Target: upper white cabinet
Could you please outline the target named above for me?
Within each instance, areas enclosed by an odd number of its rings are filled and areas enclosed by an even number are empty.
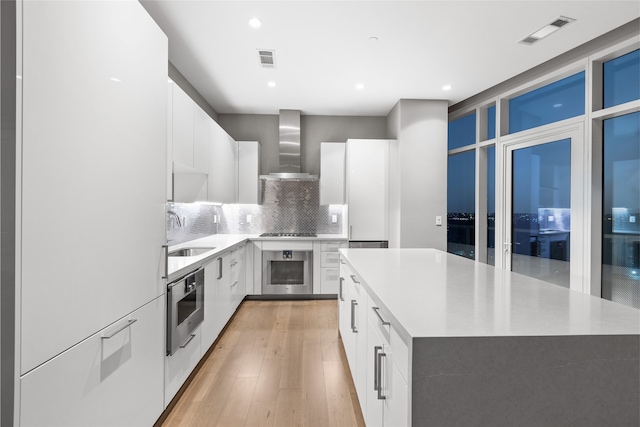
[[[346,144],[347,157],[346,166],[346,195],[348,207],[349,240],[362,241],[388,241],[388,225],[389,203],[388,185],[389,181],[389,140],[357,140],[349,139]]]
[[[335,142],[321,142],[321,149],[320,176],[320,205],[341,205],[345,204],[345,159],[346,147],[345,143]]]
[[[173,132],[172,136],[173,154],[173,162],[189,168],[194,168],[194,114],[195,104],[191,98],[175,82],[173,85],[172,114]]]
[[[238,178],[237,173],[238,162],[237,158],[238,154],[237,145],[236,141],[217,123],[211,120],[209,128],[211,145],[210,148],[208,183],[208,199],[210,202],[223,203],[236,203],[237,195],[237,182]]]
[[[17,311],[20,330],[16,370],[25,373],[75,345],[108,325],[163,294],[166,184],[167,78],[168,49],[167,38],[139,2],[40,2],[24,1],[18,31],[23,36],[17,48],[21,67],[21,96],[17,110],[21,112],[17,138],[19,144],[21,179],[18,192],[20,290]]]
[[[260,204],[260,144],[256,141],[238,141],[238,203],[243,204]]]
[[[195,170],[205,173],[209,173],[210,137],[209,127],[213,120],[201,107],[194,103],[194,107],[193,158],[193,166]]]

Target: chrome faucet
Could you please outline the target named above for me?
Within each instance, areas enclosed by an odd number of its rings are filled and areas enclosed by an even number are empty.
[[[180,218],[178,214],[171,210],[168,210],[167,213],[168,214],[173,217],[175,218],[175,222],[179,228],[182,227],[182,223]],[[172,228],[174,228],[173,226]]]

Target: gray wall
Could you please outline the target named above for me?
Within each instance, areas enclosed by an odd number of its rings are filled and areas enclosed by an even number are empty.
[[[390,150],[391,161],[390,166],[390,247],[430,247],[446,251],[447,179],[447,146],[448,102],[440,100],[400,100],[388,116],[389,130],[388,134],[398,141]],[[442,226],[436,226],[436,216],[442,216]]]
[[[387,130],[387,117],[333,116],[315,116],[301,115],[301,166],[303,172],[319,175],[320,171],[320,142],[344,142],[350,138],[374,139],[379,138],[386,138]],[[225,114],[218,114],[218,122],[236,141],[247,140],[258,140],[261,145],[261,173],[266,174],[278,171],[279,165],[278,153],[279,149],[279,119],[277,115]]]

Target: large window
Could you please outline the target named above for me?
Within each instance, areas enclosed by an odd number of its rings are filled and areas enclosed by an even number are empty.
[[[475,259],[475,149],[458,154],[448,156],[447,213],[447,251],[468,258]]]
[[[604,121],[603,152],[603,224],[602,297],[611,300],[635,307],[640,309],[640,112],[620,116]]]
[[[476,114],[473,113],[448,123],[448,149],[450,150],[470,145],[475,144],[476,118]]]
[[[640,49],[627,54],[604,63],[603,69],[604,107],[605,108],[625,103],[633,100],[640,99]]]
[[[509,133],[514,133],[577,116],[584,114],[585,110],[585,73],[581,72],[509,100]]]

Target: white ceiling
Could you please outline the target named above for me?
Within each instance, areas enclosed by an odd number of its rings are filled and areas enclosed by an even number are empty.
[[[169,37],[169,59],[218,113],[277,114],[279,109],[298,109],[304,114],[386,116],[399,99],[447,99],[452,105],[624,24],[640,16],[640,4],[637,0],[623,1],[454,1],[227,1],[141,0],[144,6]],[[521,39],[563,15],[577,20],[531,47],[516,42]],[[264,69],[259,65],[257,49],[276,49],[276,69]],[[250,28],[247,20],[257,16],[262,22],[262,28]],[[454,86],[448,93],[441,89],[446,83]],[[356,83],[363,83],[366,87],[360,91],[355,88]],[[277,82],[275,88],[267,87],[269,81]]]

